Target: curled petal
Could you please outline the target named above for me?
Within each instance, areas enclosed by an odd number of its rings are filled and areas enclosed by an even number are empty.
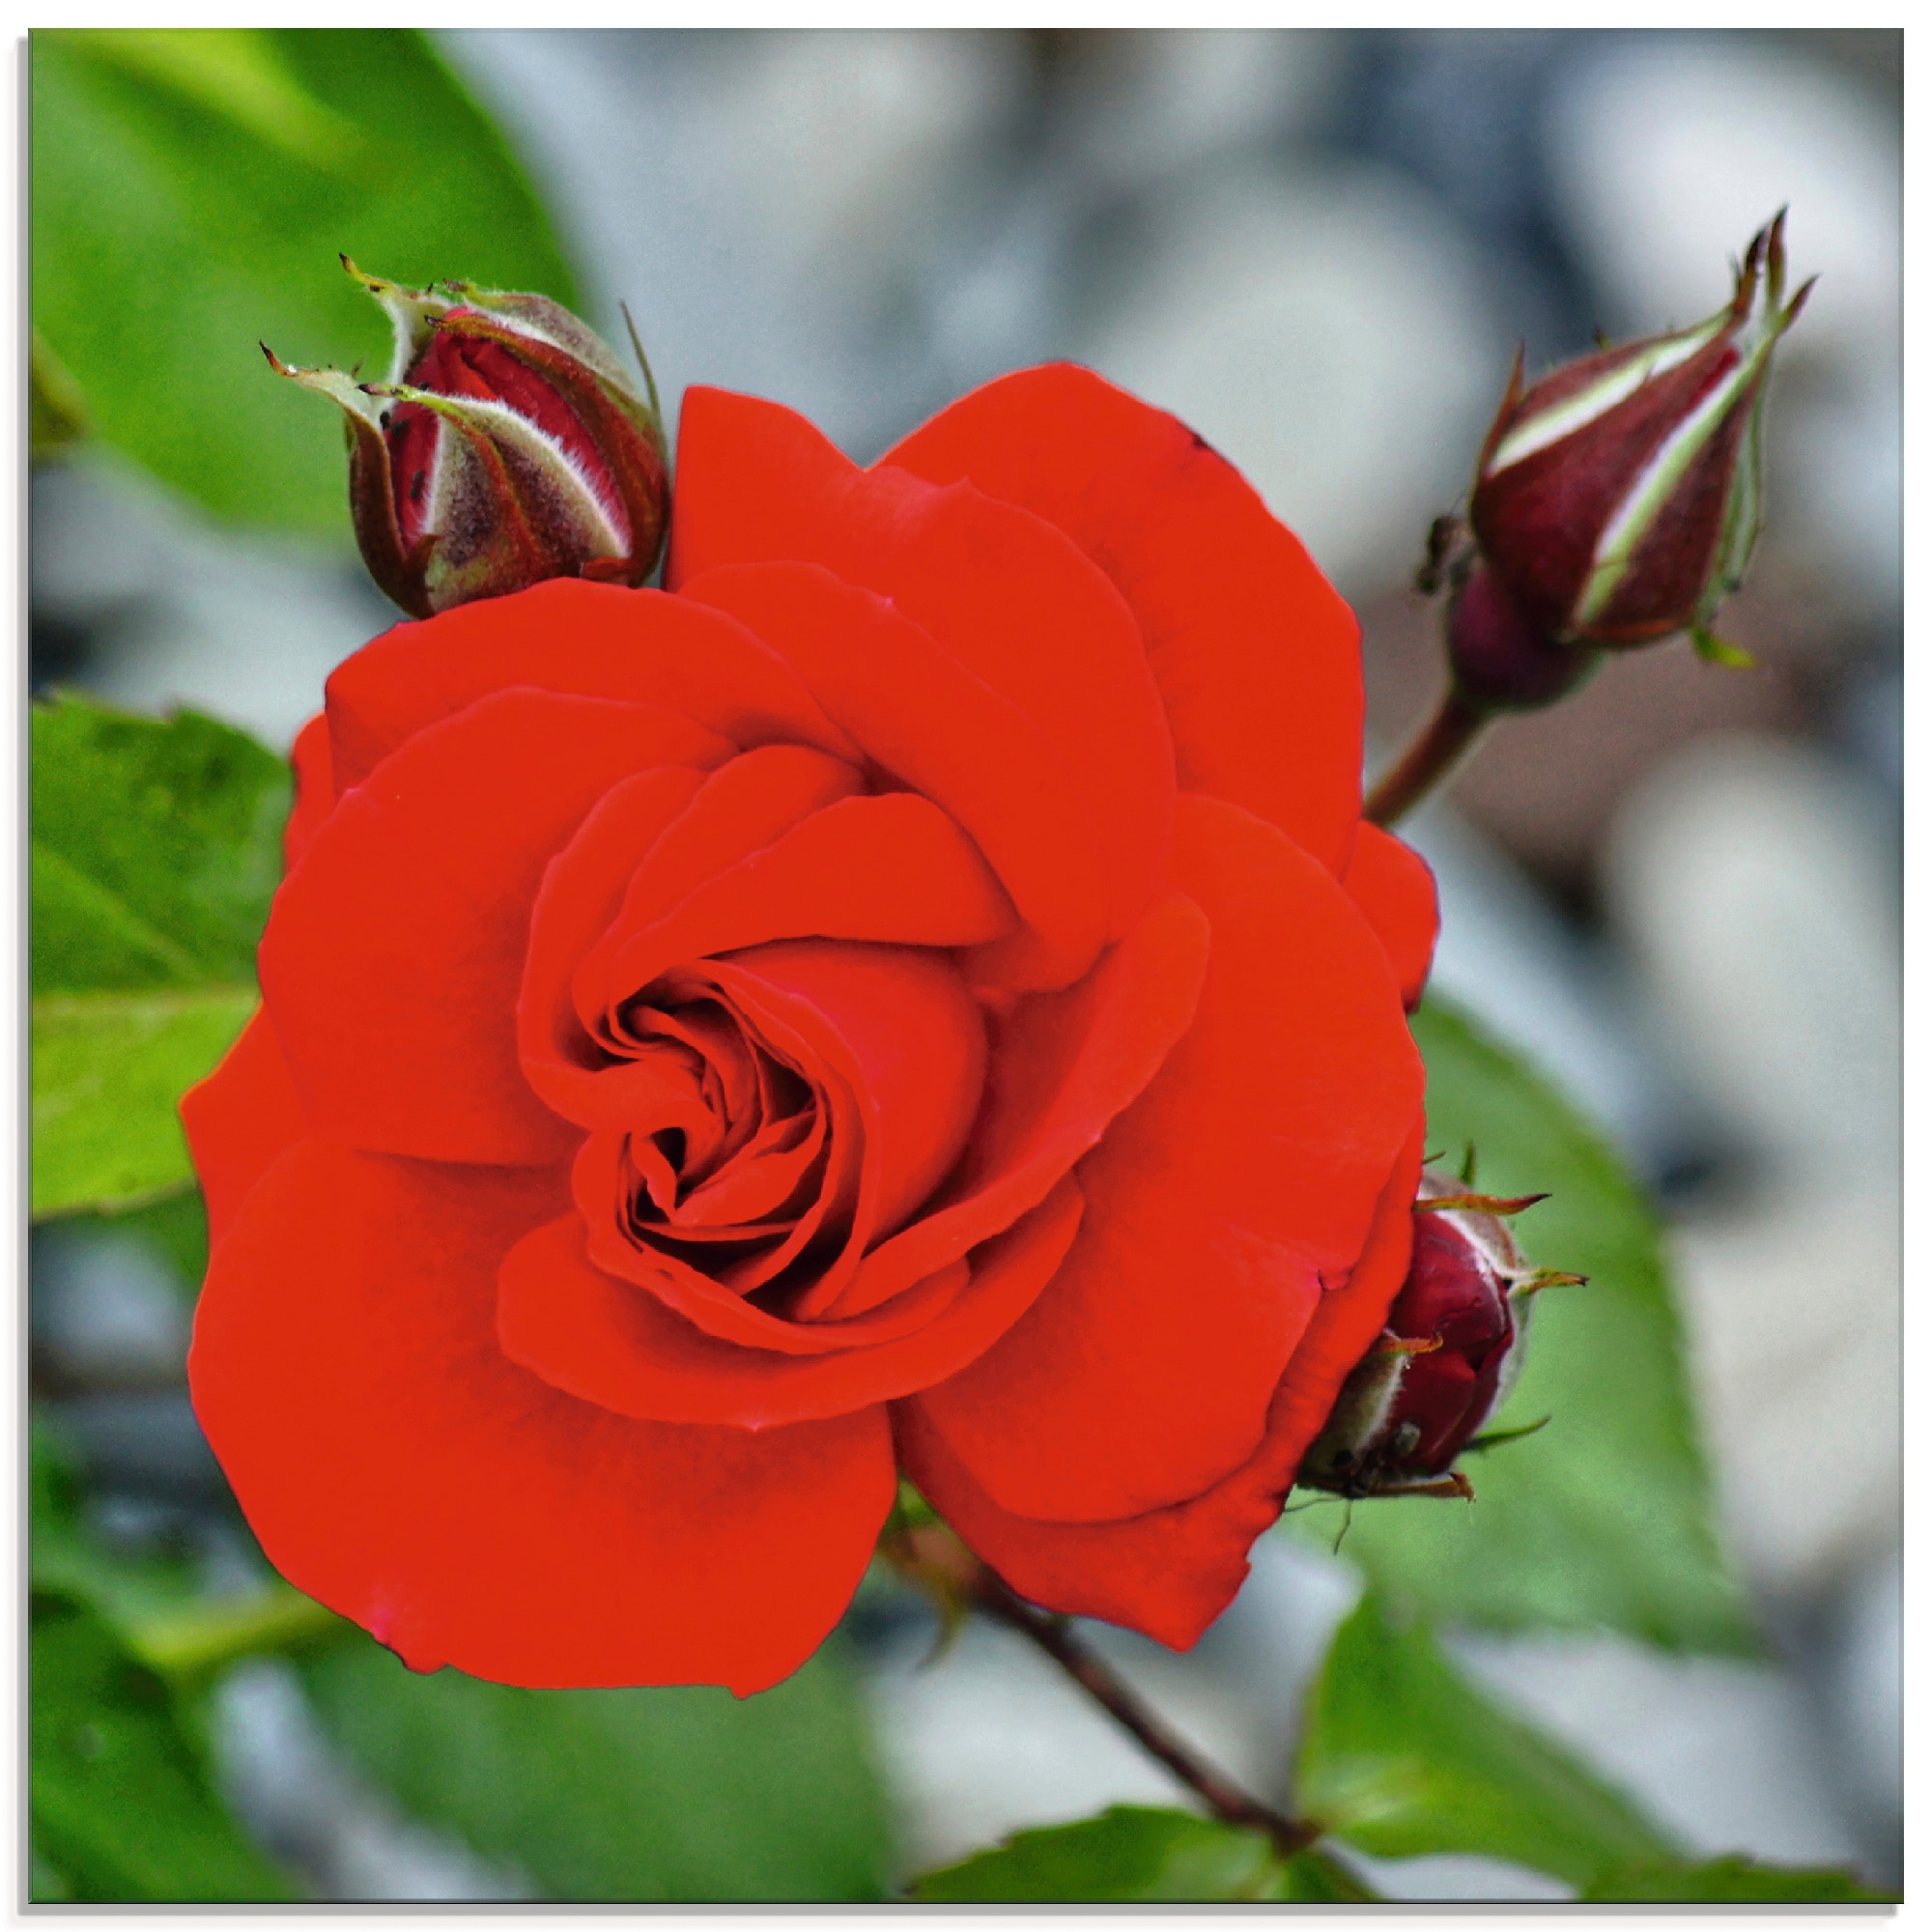
[[[1194,1018],[1208,960],[1208,932],[1200,909],[1180,895],[1163,899],[1074,989],[1023,1000],[993,1027],[983,1104],[959,1169],[916,1222],[870,1252],[830,1308],[835,1315],[849,1316],[884,1303],[934,1270],[943,1268],[1040,1203],[1147,1087]]]
[[[1009,1230],[906,1293],[918,1319],[890,1322],[867,1316],[811,1329],[834,1346],[810,1354],[784,1354],[724,1343],[690,1324],[648,1294],[594,1266],[585,1256],[582,1223],[570,1215],[528,1236],[507,1256],[498,1283],[497,1328],[505,1352],[556,1386],[620,1414],[765,1429],[807,1418],[844,1414],[930,1384],[971,1360],[1020,1316],[1058,1267],[1078,1227],[1082,1201],[1070,1178]]]
[[[1379,1331],[1406,1272],[1422,1146],[1418,1128],[1390,1171],[1362,1257],[1345,1286],[1322,1297],[1270,1402],[1263,1440],[1246,1463],[1203,1492],[1166,1508],[1106,1522],[1045,1521],[1013,1514],[993,1501],[915,1401],[895,1406],[895,1437],[902,1465],[921,1491],[980,1555],[1024,1596],[1053,1610],[1103,1618],[1140,1631],[1178,1650],[1190,1647],[1232,1599],[1248,1573],[1247,1550],[1277,1519],[1306,1449],[1320,1433],[1344,1380]]]
[[[686,583],[681,594],[732,612],[783,658],[817,700],[885,774],[940,806],[977,843],[1017,908],[1026,930],[993,943],[966,963],[975,983],[1019,992],[1064,987],[1089,968],[1109,937],[1109,875],[1118,867],[1108,849],[1115,836],[1063,748],[1037,722],[883,596],[841,582],[817,564],[765,563],[710,569]]]

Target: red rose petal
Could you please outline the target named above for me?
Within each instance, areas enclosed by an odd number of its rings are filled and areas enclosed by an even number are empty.
[[[1412,1011],[1420,1001],[1432,962],[1439,924],[1437,897],[1434,874],[1420,855],[1400,839],[1365,820],[1359,828],[1354,848],[1341,883],[1379,936],[1403,992],[1405,1007]]]
[[[928,952],[804,940],[757,947],[713,968],[737,1006],[766,1028],[779,1019],[842,1073],[860,1108],[867,1155],[856,1216],[867,1241],[887,1235],[922,1205],[958,1159],[980,1111],[986,1067],[984,1017],[948,963]],[[822,1298],[809,1293],[798,1306],[800,1316],[818,1312]]]
[[[883,1325],[873,1321],[827,1324],[842,1344],[833,1352],[783,1355],[722,1342],[697,1330],[632,1285],[615,1280],[587,1262],[579,1217],[569,1215],[527,1236],[506,1258],[498,1282],[497,1327],[506,1353],[558,1387],[622,1414],[674,1421],[731,1423],[757,1429],[808,1418],[836,1416],[928,1385],[973,1358],[1017,1319],[1057,1269],[1078,1227],[1082,1198],[1070,1178],[1010,1229],[974,1252],[970,1267],[961,1260],[908,1293],[921,1318],[895,1338],[868,1341]]]
[[[766,847],[813,812],[863,790],[863,775],[852,765],[806,747],[776,746],[758,749],[730,760],[710,775],[686,810],[636,859],[614,923],[630,928],[665,916],[720,872]],[[586,1023],[602,1002],[597,1000],[585,1012]]]
[[[599,1107],[600,1082],[608,1079],[601,1053],[583,1028],[571,997],[571,980],[581,958],[615,917],[639,855],[648,853],[706,782],[706,774],[689,767],[666,766],[618,781],[600,799],[546,870],[530,915],[528,951],[516,1005],[519,1062],[531,1087],[554,1111],[585,1126],[611,1123]]]
[[[214,1070],[184,1094],[180,1104],[183,1124],[207,1208],[211,1250],[219,1243],[251,1188],[281,1152],[310,1131],[280,1045],[265,1009],[259,1007]]]
[[[283,836],[284,871],[293,869],[318,829],[333,810],[335,795],[327,714],[319,713],[305,724],[296,737],[291,753],[295,784],[295,800]]]
[[[1078,1171],[1091,1209],[1068,1261],[1026,1317],[972,1368],[920,1398],[925,1415],[994,1500],[1019,1514],[1068,1521],[1130,1516],[1193,1497],[1249,1458],[1262,1438],[1272,1392],[1323,1294],[1355,1267],[1388,1170],[1422,1108],[1423,1074],[1379,942],[1326,870],[1275,829],[1234,806],[1189,796],[1178,816],[1175,879],[1206,911],[1213,928],[1208,974],[1195,1021],[1152,1082]]]
[[[664,916],[647,920],[621,919],[582,966],[574,981],[580,1010],[612,1009],[672,965],[781,939],[812,937],[941,948],[981,945],[1013,928],[1013,909],[971,841],[937,806],[912,793],[844,799],[821,810],[694,892]]]
[[[710,1333],[760,1347],[807,1352],[832,1346],[810,1321],[825,1311],[872,1240],[898,1225],[954,1164],[979,1113],[985,1062],[984,1026],[980,1010],[942,956],[910,949],[805,941],[764,945],[689,971],[712,984],[779,1054],[820,1090],[819,1105],[834,1107],[827,1192],[841,1188],[857,1155],[856,1197],[839,1209],[850,1218],[840,1253],[779,1318],[747,1301],[729,1287],[629,1240],[611,1185],[588,1165],[602,1140],[587,1145],[574,1185],[589,1230],[589,1255],[599,1265],[648,1288]]]
[[[1074,772],[1036,724],[882,596],[840,582],[816,564],[735,565],[706,572],[684,584],[681,593],[737,615],[786,662],[828,713],[888,775],[942,807],[976,841],[1013,900],[1029,931],[991,946],[966,965],[974,982],[1020,991],[1065,986],[1088,969],[1108,938],[1107,838]]]
[[[990,1499],[915,1403],[896,1405],[894,1413],[900,1460],[916,1486],[975,1550],[1022,1595],[1053,1610],[1098,1617],[1138,1630],[1177,1649],[1188,1649],[1232,1599],[1248,1574],[1247,1550],[1276,1520],[1305,1452],[1322,1427],[1343,1381],[1377,1337],[1406,1273],[1422,1144],[1419,1125],[1388,1177],[1363,1254],[1346,1286],[1323,1296],[1271,1400],[1264,1441],[1245,1464],[1199,1495],[1165,1509],[1110,1522],[1046,1522],[1010,1514]]]
[[[311,1140],[288,1151],[252,1193],[216,1256],[198,1310],[189,1371],[198,1416],[270,1560],[298,1587],[366,1627],[418,1671],[448,1664],[485,1679],[542,1688],[716,1682],[749,1695],[792,1672],[829,1633],[863,1573],[895,1490],[883,1410],[767,1432],[667,1426],[624,1418],[565,1395],[504,1357],[495,1334],[495,1279],[504,1253],[562,1205],[556,1173],[464,1170],[371,1157]]]
[[[776,405],[698,385],[687,390],[680,422],[677,497],[666,581],[674,588],[721,565],[776,561],[820,563],[843,580],[888,596],[952,655],[1032,720],[1071,769],[1102,832],[1111,936],[1121,936],[1154,897],[1171,838],[1174,751],[1134,619],[1114,586],[1066,536],[1037,518],[959,483],[939,490],[899,469],[860,471],[802,417]],[[958,729],[943,714],[927,721],[933,734]]]
[[[514,1014],[528,938],[529,912],[546,867],[604,791],[641,767],[718,764],[731,748],[704,727],[659,708],[520,690],[501,693],[418,733],[340,803],[276,897],[259,955],[263,991],[316,1131],[366,1149],[448,1160],[522,1163],[563,1158],[577,1136],[534,1096],[517,1065]]]
[[[939,484],[967,479],[987,496],[1024,507],[1065,530],[1114,581],[1135,613],[1172,726],[1179,785],[1239,805],[1275,824],[1338,874],[1347,859],[1359,808],[1362,698],[1357,621],[1298,543],[1236,469],[1183,424],[1080,367],[1057,363],[1000,378],[951,406],[878,460]]]
[[[909,1227],[869,1254],[827,1312],[844,1318],[880,1305],[1005,1228],[1040,1202],[1147,1087],[1194,1018],[1208,956],[1208,926],[1199,908],[1180,895],[1170,895],[1073,989],[1022,1001],[991,1029],[984,1099],[964,1159],[945,1189]]]
[[[414,733],[491,694],[520,686],[565,694],[665,705],[745,748],[771,743],[803,743],[850,759],[856,751],[779,661],[744,629],[719,613],[659,592],[558,578],[509,596],[477,600],[419,622],[401,622],[349,658],[327,679],[327,696],[337,787],[347,790]]]

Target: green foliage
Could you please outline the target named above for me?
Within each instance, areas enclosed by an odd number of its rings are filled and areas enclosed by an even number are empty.
[[[1097,1816],[1067,1825],[1024,1831],[956,1864],[922,1875],[910,1888],[915,1899],[926,1903],[1100,1902],[1172,1903],[1220,1901],[1354,1902],[1374,1895],[1319,1850],[1284,1861],[1264,1833],[1175,1809],[1115,1804]]]
[[[1512,1225],[1532,1261],[1590,1276],[1588,1286],[1553,1288],[1537,1298],[1522,1377],[1497,1420],[1502,1428],[1553,1418],[1542,1433],[1469,1462],[1475,1503],[1392,1499],[1356,1504],[1342,1550],[1378,1581],[1441,1616],[1500,1629],[1610,1627],[1668,1647],[1751,1653],[1756,1647],[1741,1588],[1713,1532],[1709,1481],[1696,1437],[1685,1372],[1681,1331],[1664,1272],[1657,1220],[1616,1156],[1549,1084],[1443,1002],[1432,998],[1415,1017],[1415,1033],[1428,1063],[1430,1145],[1455,1162],[1472,1143],[1486,1192],[1550,1194]],[[1291,1532],[1327,1544],[1340,1526],[1339,1506],[1290,1516]]]
[[[32,1211],[36,1216],[139,1201],[190,1181],[192,1172],[177,1111],[180,1095],[216,1065],[258,1003],[253,988],[213,987],[194,992],[51,997],[32,1004]]]
[[[108,1624],[73,1594],[37,1587],[32,1594],[30,1800],[35,1896],[98,1901],[272,1901],[295,1895],[287,1879],[242,1835],[214,1794],[201,1749],[164,1680],[133,1656]]]
[[[1446,1662],[1421,1621],[1395,1622],[1376,1599],[1368,1596],[1340,1629],[1307,1707],[1297,1777],[1298,1804],[1307,1814],[1372,1856],[1397,1858],[1441,1853],[1484,1854],[1582,1884],[1607,1866],[1672,1859],[1676,1849],[1627,1802],[1525,1723],[1490,1704]]]
[[[1660,1863],[1613,1870],[1600,1875],[1578,1892],[1581,1903],[1632,1902],[1667,1904],[1740,1903],[1848,1904],[1897,1902],[1896,1896],[1868,1889],[1843,1871],[1769,1866],[1742,1857],[1729,1857],[1699,1864]]]
[[[189,1188],[133,1208],[73,1219],[68,1225],[102,1235],[133,1239],[148,1249],[162,1264],[185,1299],[192,1302],[205,1276],[208,1260],[208,1234],[205,1203],[198,1188]]]
[[[870,1762],[857,1695],[837,1657],[823,1652],[780,1687],[740,1702],[723,1690],[528,1690],[489,1684],[448,1670],[418,1677],[365,1639],[337,1648],[306,1664],[307,1685],[329,1732],[405,1809],[460,1836],[484,1856],[520,1864],[550,1897],[574,1901],[816,1901],[881,1898],[890,1851],[883,1798]]]
[[[33,1584],[83,1600],[114,1626],[123,1641],[148,1618],[173,1616],[195,1600],[196,1582],[187,1565],[163,1554],[134,1559],[106,1548],[88,1529],[80,1510],[83,1489],[76,1463],[56,1431],[41,1415],[33,1417],[30,1437],[30,1572]]]
[[[383,275],[417,283],[451,275],[577,301],[572,278],[541,205],[500,134],[417,31],[242,29],[40,31],[31,36],[33,324],[75,383],[99,438],[220,516],[349,537],[341,425],[334,412],[269,371],[257,343],[266,339],[287,361],[386,369],[387,328],[378,308],[338,269],[339,251]]]
[[[281,869],[279,837],[292,798],[287,763],[239,730],[186,710],[164,721],[129,715],[71,696],[32,708],[30,740],[32,864],[32,981],[37,994],[252,983],[255,950]]]
[[[287,764],[240,731],[188,711],[164,721],[128,716],[72,696],[33,708],[31,717],[32,1193],[35,1215],[126,1206],[188,1183],[192,1176],[176,1110],[181,1094],[212,1068],[253,1010],[253,956],[280,871],[279,837],[292,795]]]
[[[85,404],[71,376],[61,365],[37,331],[31,341],[29,375],[29,445],[31,458],[38,463],[59,456],[87,434]]]

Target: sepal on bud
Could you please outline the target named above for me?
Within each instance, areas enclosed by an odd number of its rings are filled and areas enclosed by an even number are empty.
[[[668,481],[659,406],[640,348],[645,392],[641,394],[603,340],[561,305],[539,295],[484,291],[464,281],[417,291],[363,273],[344,256],[344,268],[386,309],[396,344],[388,379],[367,384],[338,370],[291,368],[263,346],[271,368],[338,404],[348,422],[352,519],[359,548],[380,587],[416,617],[564,575],[640,585],[656,565],[667,526]]]
[[[1502,1217],[1521,1211],[1546,1196],[1495,1197],[1472,1192],[1466,1181],[1426,1169],[1416,1206],[1411,1266],[1380,1334],[1345,1382],[1323,1429],[1303,1459],[1296,1483],[1354,1499],[1390,1494],[1473,1496],[1468,1480],[1455,1467],[1459,1456],[1534,1432],[1533,1428],[1480,1435],[1519,1373],[1531,1297],[1546,1287],[1583,1278],[1525,1264]]]

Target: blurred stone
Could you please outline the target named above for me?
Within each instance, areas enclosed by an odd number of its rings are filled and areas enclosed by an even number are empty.
[[[1185,1804],[1182,1789],[1023,1636],[976,1617],[942,1657],[926,1662],[935,1634],[931,1628],[908,1630],[875,1665],[869,1684],[875,1736],[888,1786],[899,1814],[901,1853],[909,1875],[955,1861],[1023,1828],[1081,1819],[1111,1804]]]
[[[1340,133],[1350,146],[1393,162],[1427,184],[1484,248],[1486,275],[1511,338],[1523,340],[1533,367],[1586,351],[1595,320],[1550,201],[1548,175],[1542,163],[1542,115],[1555,76],[1577,57],[1580,36],[1561,29],[1406,27],[1350,33],[1347,106]]]
[[[1528,875],[1438,798],[1402,824],[1402,836],[1427,858],[1436,880],[1442,922],[1430,985],[1467,1009],[1485,1028],[1524,1057],[1602,1128],[1640,1175],[1656,1185],[1695,1158],[1701,1125],[1646,1023],[1642,1007],[1616,952],[1565,920]]]
[[[1824,1633],[1823,1707],[1838,1740],[1848,1798],[1863,1825],[1884,1883],[1897,1884],[1901,1875],[1897,1855],[1903,1824],[1903,1552],[1894,1548],[1852,1577],[1833,1606]]]
[[[1441,1855],[1401,1860],[1375,1859],[1344,1845],[1334,1848],[1342,1863],[1355,1871],[1373,1890],[1388,1900],[1422,1903],[1471,1904],[1486,1902],[1522,1904],[1568,1902],[1575,1897],[1575,1888],[1550,1875],[1485,1857]]]
[[[1315,136],[1330,119],[1349,58],[1345,36],[1332,30],[1179,28],[1159,32],[1117,31],[1069,35],[1068,139],[1094,180],[1121,192],[1145,187],[1169,175],[1237,149]]]
[[[902,1860],[908,1875],[955,1861],[1020,1830],[1091,1816],[1112,1803],[1194,1807],[1198,1802],[1024,1636],[975,1616],[951,1648],[933,1657],[934,1626],[926,1619],[899,1628],[868,1663],[867,1687],[885,1773],[900,1819]],[[1264,1537],[1251,1554],[1255,1572],[1232,1606],[1190,1653],[1179,1655],[1126,1632],[1084,1621],[1080,1631],[1178,1731],[1265,1800],[1282,1801],[1300,1696],[1357,1589],[1347,1569],[1282,1538]]]
[[[218,1682],[213,1698],[213,1743],[220,1783],[240,1817],[270,1850],[296,1867],[323,1898],[338,1901],[468,1901],[529,1899],[536,1894],[526,1874],[480,1859],[456,1837],[404,1817],[344,1760],[326,1738],[303,1694],[297,1670],[281,1660],[255,1659],[236,1666]]]
[[[1507,367],[1491,321],[1479,259],[1411,179],[1378,165],[1326,162],[1292,168],[1238,167],[1186,180],[1150,207],[1146,233],[1076,347],[1082,360],[1189,424],[1239,468],[1345,591],[1378,586],[1403,569],[1430,517],[1461,490]]]
[[[1727,1659],[1669,1655],[1619,1637],[1463,1635],[1450,1639],[1452,1652],[1491,1694],[1570,1745],[1601,1776],[1620,1787],[1700,1858],[1740,1852],[1787,1865],[1850,1863],[1860,1851],[1821,1761],[1815,1721],[1799,1686],[1779,1667]]]
[[[1643,970],[1680,1065],[1755,1164],[1743,1195],[1710,1204],[1676,1231],[1686,1305],[1723,1502],[1747,1565],[1766,1589],[1804,1597],[1897,1538],[1901,1493],[1900,1154],[1901,997],[1896,861],[1884,820],[1854,781],[1821,753],[1773,740],[1710,740],[1660,768],[1623,803],[1606,849],[1605,887],[1611,918]]]
[[[277,749],[285,749],[301,724],[321,706],[323,680],[340,660],[402,616],[375,588],[347,545],[346,497],[342,552],[219,527],[142,475],[110,461],[73,461],[34,475],[30,580],[35,612],[85,634],[86,649],[74,665],[71,682],[110,703],[152,714],[185,704],[251,731]]]
[[[842,276],[893,280],[895,259],[911,248],[943,204],[963,151],[983,145],[1020,88],[1023,54],[1013,36],[980,32],[815,29],[753,33],[713,43],[734,70],[719,96],[714,140],[733,178],[728,185],[772,244],[813,266],[835,264]]]
[[[1020,1634],[975,1617],[952,1649],[930,1660],[931,1623],[904,1628],[874,1662],[867,1683],[886,1776],[900,1817],[902,1861],[909,1876],[988,1848],[1013,1832],[1089,1817],[1114,1803],[1198,1808],[1198,1802]],[[1253,1574],[1234,1603],[1192,1652],[1178,1655],[1133,1634],[1082,1621],[1081,1633],[1179,1733],[1260,1798],[1284,1804],[1303,1697],[1361,1586],[1348,1567],[1283,1536],[1264,1536],[1252,1551]],[[1573,1895],[1561,1881],[1494,1860],[1459,1857],[1382,1861],[1346,1852],[1345,1861],[1393,1899],[1556,1901]]]
[[[1896,606],[1899,574],[1901,141],[1897,89],[1805,51],[1801,43],[1673,32],[1603,37],[1552,98],[1548,128],[1548,167],[1579,250],[1595,270],[1608,307],[1602,321],[1615,334],[1642,332],[1714,311],[1726,295],[1726,265],[1762,222],[1788,203],[1795,274],[1822,277],[1809,308],[1782,350],[1768,412],[1771,539],[1835,572],[1842,594],[1879,611]]]
[[[183,1378],[189,1325],[188,1305],[176,1276],[146,1243],[132,1236],[55,1226],[40,1231],[33,1247],[31,1331],[38,1370],[64,1385],[95,1388],[178,1382]]]
[[[469,30],[440,36],[457,66],[513,132],[538,179],[568,213],[579,258],[594,274],[584,312],[598,327],[622,336],[619,298],[630,305],[672,423],[688,383],[717,384],[799,408],[845,449],[871,455],[938,405],[923,276],[935,250],[955,270],[952,247],[1025,87],[1023,54],[1016,36],[945,32],[759,33]],[[998,293],[1023,327],[1031,326],[1036,271]]]
[[[182,1392],[128,1391],[90,1394],[50,1402],[46,1408],[64,1439],[71,1444],[89,1482],[140,1495],[156,1495],[196,1502],[228,1494],[220,1468],[199,1427],[185,1388]]]
[[[1709,732],[1731,727],[1796,732],[1808,722],[1806,661],[1830,647],[1804,621],[1803,601],[1754,578],[1719,614],[1721,634],[1757,657],[1756,669],[1739,671],[1704,664],[1684,639],[1651,650],[1609,655],[1582,688],[1549,710],[1500,719],[1445,788],[1458,809],[1575,905],[1590,899],[1598,843],[1621,795],[1662,755]],[[1390,746],[1408,743],[1440,699],[1445,675],[1439,607],[1406,591],[1394,591],[1362,606],[1369,732]]]

